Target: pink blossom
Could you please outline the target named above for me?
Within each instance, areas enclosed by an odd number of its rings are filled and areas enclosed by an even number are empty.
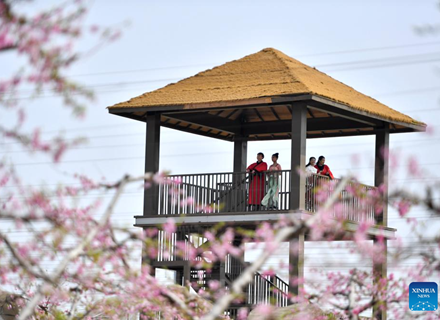
[[[422,176],[421,175],[420,167],[419,165],[418,160],[414,157],[409,157],[408,162],[408,172],[411,176],[416,177]]]
[[[170,233],[170,234],[175,232],[176,230],[176,224],[174,219],[172,218],[168,218],[166,222],[166,223],[163,224],[162,227],[165,232]]]
[[[402,199],[397,203],[397,207],[399,214],[401,217],[405,217],[407,215],[411,208],[411,203],[408,201],[404,199]]]
[[[273,313],[274,309],[274,307],[270,305],[266,304],[261,304],[256,307],[254,312],[257,314],[258,314],[263,317],[267,317],[271,315]]]
[[[240,308],[238,311],[237,320],[246,320],[248,318],[248,314],[249,312],[247,308]]]

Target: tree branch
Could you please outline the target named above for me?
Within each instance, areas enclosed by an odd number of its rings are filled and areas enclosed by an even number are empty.
[[[229,292],[220,298],[213,306],[210,312],[201,319],[204,320],[214,320],[221,316],[223,313],[237,296],[242,294],[244,289],[253,279],[255,272],[257,272],[272,254],[271,250],[264,250],[251,265],[233,282]],[[273,241],[273,247],[278,247],[278,245],[286,241],[290,238],[297,236],[310,229],[315,222],[319,219],[320,214],[319,212],[304,222],[303,221],[297,225],[283,228],[278,232]],[[328,210],[335,202],[350,179],[350,177],[345,177],[338,185],[330,197],[323,206],[322,211]],[[285,215],[295,223],[298,223],[289,215]]]
[[[32,298],[24,308],[20,314],[18,320],[25,320],[30,318],[33,314],[36,307],[43,296],[43,286],[48,283],[53,284],[57,283],[64,272],[70,261],[79,256],[87,245],[93,240],[101,229],[107,224],[109,219],[113,212],[115,206],[121,195],[126,184],[132,181],[138,181],[128,176],[126,176],[114,186],[118,187],[113,197],[104,214],[97,225],[89,232],[85,239],[74,248],[68,254],[58,265],[55,270],[49,278],[44,280],[40,285]]]

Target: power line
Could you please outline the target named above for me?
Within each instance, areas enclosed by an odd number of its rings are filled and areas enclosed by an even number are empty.
[[[377,68],[400,65],[406,65],[418,63],[423,63],[439,61],[440,59],[440,52],[435,52],[433,53],[429,53],[390,57],[386,58],[363,60],[351,61],[335,63],[316,65],[313,67],[318,68],[336,67],[354,65],[361,65],[343,69],[335,69],[330,71],[340,71],[362,69]],[[135,81],[119,82],[105,83],[101,84],[82,86],[87,89],[111,86],[117,86],[117,87],[135,84],[153,83],[158,82],[179,80],[181,78],[168,78],[164,79],[151,79]],[[54,94],[56,95],[33,97],[34,96],[11,98],[11,100],[32,99],[47,97],[52,97],[63,96],[60,94]],[[411,59],[418,58],[428,58],[433,56],[433,58],[421,60],[411,61]],[[394,61],[397,59],[407,59],[399,62]],[[249,74],[245,72],[236,73],[239,74]],[[380,63],[377,65],[370,65],[373,63]],[[205,75],[205,77],[213,77],[209,75]],[[383,62],[388,62],[387,64],[383,64]]]
[[[327,70],[327,72],[333,72],[348,71],[355,70],[368,69],[383,68],[396,66],[407,65],[419,64],[423,63],[434,62],[440,61],[440,56],[439,58],[435,58],[424,60],[408,62],[397,62],[384,64],[380,64],[371,66],[363,66],[348,68],[337,69],[331,70]]]
[[[76,160],[68,160],[60,162],[60,164],[74,163],[93,162],[119,161],[124,160],[145,159],[145,156],[133,156],[131,157],[107,158],[88,159]],[[215,152],[201,153],[197,153],[179,154],[180,157],[189,156],[193,156],[210,155],[229,154],[229,152]],[[46,161],[44,162],[32,162],[14,163],[14,166],[39,165],[49,164],[53,165],[55,163],[52,161]],[[352,170],[359,169],[367,169],[375,167],[373,166],[368,166],[366,167],[351,167]],[[161,158],[168,157],[175,157],[175,154],[170,154],[166,155],[162,155]],[[424,163],[424,165],[435,165],[440,164],[440,161],[435,163]],[[397,167],[406,167],[409,165],[401,165]],[[331,168],[338,168],[336,165]]]
[[[108,145],[90,146],[77,146],[69,148],[69,150],[89,150],[98,149],[113,148],[134,147],[145,146],[145,143],[137,143],[133,144]],[[392,144],[399,143],[405,144],[405,146],[411,145],[413,143],[417,143],[418,145],[427,143],[434,144],[440,142],[440,139],[426,139],[403,141],[397,141]],[[209,141],[202,141],[204,142],[196,141],[168,141],[164,142],[161,142],[161,145],[165,145],[176,144],[182,145],[208,143],[212,143]],[[25,153],[30,153],[30,151],[26,149],[19,150],[7,151],[0,152],[0,154]],[[357,144],[340,144],[332,145],[331,147],[345,146],[350,145],[369,145],[369,143],[361,143]],[[278,150],[286,150],[288,149],[282,148]],[[13,144],[19,144],[21,143],[14,142]],[[340,158],[346,155],[339,155]],[[332,158],[339,157],[337,156],[333,156]],[[144,135],[143,133],[138,135]],[[222,152],[225,154],[228,152]],[[326,147],[324,146],[319,148]]]
[[[386,93],[381,93],[375,94],[372,96],[390,96],[397,95],[410,94],[426,92],[433,91],[440,91],[440,87],[438,86],[434,86],[436,87],[428,87],[416,89],[411,89]],[[440,109],[436,108],[437,109],[425,109],[419,110],[415,109],[406,111],[402,111],[402,112],[415,111],[421,111],[440,110]]]
[[[417,44],[410,44],[390,46],[379,47],[375,47],[359,49],[351,49],[339,51],[334,51],[321,53],[317,53],[294,55],[297,57],[308,57],[328,55],[343,54],[359,52],[379,51],[384,50],[397,49],[413,47],[418,47],[436,45],[440,45],[440,42],[436,41],[432,42]],[[217,62],[215,63],[198,64],[190,65],[161,67],[129,70],[109,71],[84,74],[71,75],[71,77],[79,77],[101,75],[115,74],[132,73],[151,71],[164,70],[184,68],[193,67],[200,67],[207,66],[216,65],[223,62]]]
[[[119,134],[107,135],[91,136],[87,136],[84,138],[91,139],[111,138],[120,137],[131,136],[136,135],[141,136],[145,136],[145,132],[141,132],[137,133],[136,132],[134,133],[127,133]],[[23,143],[19,142],[10,142],[8,143],[0,143],[0,146],[16,145],[20,145]],[[427,139],[419,139],[417,140],[397,141],[392,143],[398,143],[403,142],[405,143],[413,141],[427,141]],[[67,141],[71,141],[71,142],[75,141],[78,137],[67,139],[65,140]],[[43,143],[49,143],[52,141],[50,140],[44,140]],[[440,125],[432,125],[429,127],[439,127]],[[78,130],[82,130],[79,127]],[[345,146],[345,143],[341,145]],[[356,144],[350,144],[353,145],[358,145]],[[366,144],[368,143],[364,143],[362,144]]]
[[[376,59],[360,60],[349,61],[345,62],[333,63],[317,65],[314,67],[319,68],[334,67],[354,65],[362,64],[366,64],[386,62],[397,62],[394,60],[399,59],[404,59],[409,60],[407,59],[422,58],[430,58],[430,57],[438,59],[440,58],[440,52],[433,52],[431,53],[416,54],[410,55],[396,56]]]

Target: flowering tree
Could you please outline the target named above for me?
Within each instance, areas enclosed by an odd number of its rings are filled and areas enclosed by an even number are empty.
[[[83,319],[104,318],[121,319],[129,317],[156,318],[159,313],[164,319],[216,319],[228,316],[224,313],[232,304],[242,301],[247,287],[253,280],[253,276],[273,254],[278,245],[301,234],[308,233],[315,240],[330,240],[347,236],[339,191],[345,190],[379,211],[385,205],[380,188],[367,193],[352,179],[346,178],[336,184],[325,185],[316,193],[323,205],[318,213],[303,221],[296,220],[288,215],[277,223],[259,225],[254,231],[215,227],[199,235],[204,241],[204,245],[187,247],[183,241],[177,243],[178,255],[185,255],[194,268],[211,269],[229,255],[239,260],[243,267],[241,275],[226,288],[215,279],[202,286],[188,283],[186,287],[161,285],[152,274],[150,261],[155,259],[158,251],[156,238],[161,231],[171,236],[177,229],[173,219],[158,229],[152,228],[139,232],[114,226],[109,222],[115,206],[126,186],[133,183],[145,188],[154,183],[167,183],[178,194],[179,181],[166,180],[161,173],[150,173],[137,177],[124,176],[118,182],[100,183],[83,176],[77,176],[79,187],[61,186],[51,190],[26,187],[14,165],[1,160],[0,165],[0,220],[12,222],[19,228],[27,231],[29,236],[23,241],[12,241],[7,233],[0,228],[0,281],[2,288],[7,294],[1,310],[3,314],[18,313],[17,319]],[[86,28],[81,24],[88,8],[80,1],[68,2],[34,16],[19,13],[19,2],[0,0],[0,53],[12,52],[25,58],[26,65],[8,78],[0,80],[0,108],[16,115],[16,123],[0,123],[0,132],[6,138],[18,142],[30,152],[40,152],[49,156],[55,162],[62,162],[62,155],[72,146],[82,141],[68,142],[56,136],[49,142],[42,142],[38,128],[27,133],[22,129],[27,116],[24,107],[17,98],[18,89],[24,86],[31,87],[33,97],[48,89],[63,97],[65,105],[71,108],[75,117],[84,117],[84,106],[93,96],[91,92],[72,82],[64,75],[65,70],[85,54],[74,51],[74,42],[86,32],[94,33],[99,40],[96,48],[117,38],[119,31],[97,26]],[[299,296],[285,295],[296,306],[282,316],[300,319],[359,319],[360,313],[373,307],[386,307],[396,320],[411,317],[437,318],[437,313],[411,313],[407,306],[408,280],[420,281],[439,275],[438,238],[424,240],[428,249],[419,252],[423,262],[398,277],[391,274],[385,279],[373,282],[374,274],[354,269],[347,273],[326,273],[324,285],[306,284]],[[427,190],[425,198],[397,189],[390,197],[390,204],[397,208],[402,218],[416,229],[416,221],[406,218],[412,204],[422,205],[434,215],[440,215],[440,207],[435,199],[439,189],[432,185]],[[384,259],[384,242],[368,243],[368,232],[373,222],[361,222],[356,230],[351,233],[355,246],[352,250],[369,259]],[[243,261],[244,245],[247,241],[265,244],[265,249],[250,266]],[[97,189],[113,195],[106,208],[100,201],[76,204],[71,199],[81,199]],[[253,310],[262,318],[280,317],[279,310],[263,303]],[[142,246],[144,251],[142,268],[133,252]],[[405,255],[405,248],[398,248],[393,257],[397,264]],[[236,318],[246,319],[250,310],[242,308]],[[48,270],[42,266],[47,261],[55,262],[55,267]],[[421,175],[414,163],[410,172],[415,175]],[[234,244],[235,236],[240,236],[242,243]],[[197,293],[191,294],[187,287],[192,287]]]

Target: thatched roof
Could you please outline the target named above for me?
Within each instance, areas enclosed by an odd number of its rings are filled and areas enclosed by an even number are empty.
[[[193,76],[151,92],[146,93],[122,103],[109,107],[110,109],[123,108],[144,108],[162,106],[181,106],[185,109],[191,109],[206,108],[207,103],[228,102],[234,103],[250,99],[288,95],[311,94],[323,97],[345,105],[353,109],[367,113],[386,120],[419,125],[423,124],[402,113],[392,109],[372,98],[363,94],[323,73],[296,60],[275,49],[268,48],[258,52],[197,74]]]

